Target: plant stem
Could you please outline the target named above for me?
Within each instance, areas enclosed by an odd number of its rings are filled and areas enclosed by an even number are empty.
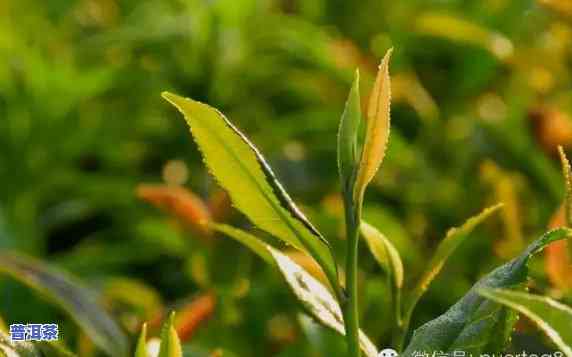
[[[359,320],[358,297],[358,257],[359,235],[359,223],[361,219],[361,208],[353,206],[350,200],[349,202],[345,202],[346,222],[347,244],[346,267],[346,286],[347,300],[342,304],[348,350],[348,357],[360,357],[359,334]]]
[[[404,345],[406,336],[409,329],[413,308],[411,307],[406,307],[406,309],[403,313],[403,316],[397,325],[392,337],[392,343],[395,349],[400,353],[402,352]]]

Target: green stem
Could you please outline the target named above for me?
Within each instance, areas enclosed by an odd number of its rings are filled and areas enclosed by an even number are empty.
[[[393,309],[394,328],[392,334],[392,347],[399,352],[401,352],[403,345],[405,334],[407,330],[406,324],[402,317],[401,290],[394,282],[393,276],[388,276],[388,285],[391,284],[391,301]]]
[[[359,235],[359,223],[361,219],[361,211],[358,206],[356,210],[351,201],[345,201],[346,221],[347,244],[346,267],[346,288],[347,298],[342,305],[348,350],[348,357],[360,357],[359,334],[359,320],[358,297],[358,257]]]
[[[415,304],[406,304],[405,311],[403,312],[403,316],[397,325],[392,338],[393,345],[398,352],[402,352],[403,350],[406,336],[409,329],[412,314]]]

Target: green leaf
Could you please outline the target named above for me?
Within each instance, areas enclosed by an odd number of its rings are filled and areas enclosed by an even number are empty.
[[[392,243],[381,232],[371,225],[362,220],[360,228],[362,235],[365,239],[371,252],[376,260],[384,270],[385,270],[392,276],[393,282],[397,288],[402,288],[404,277],[403,265],[399,253]]]
[[[567,357],[572,357],[572,309],[569,307],[547,297],[532,295],[524,292],[514,291],[503,289],[483,289],[478,292],[483,296],[523,314],[536,323],[539,327],[555,344]]]
[[[394,308],[395,320],[398,324],[401,324],[401,289],[403,285],[404,273],[403,264],[399,253],[392,243],[379,230],[362,220],[360,228],[362,235],[366,241],[371,252],[378,263],[387,273],[390,280],[391,294]]]
[[[469,21],[459,17],[439,12],[429,12],[421,13],[416,16],[414,28],[411,29],[424,35],[433,36],[449,40],[453,42],[472,45],[480,47],[490,52],[501,60],[507,60],[514,54],[514,46],[508,37],[499,32],[493,31],[474,22]]]
[[[562,147],[559,145],[558,149],[561,161],[563,174],[565,181],[565,187],[566,191],[564,203],[566,224],[568,227],[572,227],[572,170],[568,159]]]
[[[227,190],[234,205],[257,226],[301,250],[306,251],[318,261],[333,285],[337,284],[337,269],[328,243],[318,230],[314,227],[297,207],[279,182],[261,154],[251,142],[221,113],[208,105],[164,91],[163,97],[177,108],[185,117],[191,132],[201,151],[207,166],[223,188]]]
[[[214,230],[224,234],[244,245],[250,249],[268,263],[272,265],[275,265],[274,259],[267,249],[266,244],[257,237],[252,234],[242,230],[225,224],[220,224],[214,223],[210,225]]]
[[[43,341],[35,343],[35,344],[40,351],[42,351],[43,355],[47,357],[76,357],[76,355],[58,343],[48,342]]]
[[[364,142],[354,188],[354,196],[357,202],[361,202],[364,193],[367,186],[375,175],[384,158],[390,131],[390,111],[391,91],[389,71],[389,62],[392,52],[391,48],[385,55],[379,67],[378,73],[369,99],[367,115],[367,121]]]
[[[569,228],[561,228],[546,233],[534,242],[518,257],[491,272],[483,278],[460,300],[441,316],[423,325],[415,331],[410,343],[402,355],[411,356],[416,352],[425,352],[442,351],[450,353],[454,351],[463,351],[477,355],[484,353],[491,353],[500,352],[504,349],[516,320],[516,313],[491,301],[480,296],[478,292],[486,288],[508,288],[523,287],[528,277],[528,263],[532,256],[539,252],[549,243],[569,237],[572,233]]]
[[[286,280],[291,289],[306,311],[320,323],[327,327],[345,336],[345,331],[343,317],[341,309],[337,301],[325,287],[291,259],[274,248],[268,247],[269,251],[273,257],[280,271]],[[360,330],[359,334],[360,346],[364,353],[368,357],[377,357],[377,349],[364,333]]]
[[[142,327],[140,335],[138,340],[136,349],[135,353],[135,357],[148,357],[147,344],[147,323],[144,323]]]
[[[129,348],[127,338],[121,329],[105,310],[100,307],[97,301],[97,294],[85,287],[78,281],[64,272],[31,258],[9,253],[0,253],[0,272],[4,272],[34,289],[40,291],[60,305],[71,316],[93,341],[97,346],[111,356],[127,356]]]
[[[344,111],[342,115],[338,132],[337,154],[339,174],[344,193],[348,192],[352,194],[353,186],[355,178],[355,172],[358,159],[358,133],[361,120],[361,103],[359,89],[359,71],[356,70],[354,81],[346,102]]]
[[[1,357],[3,352],[7,357],[42,357],[41,352],[30,342],[11,342],[9,336],[3,332],[0,331],[0,355]]]
[[[447,260],[454,252],[465,240],[473,230],[477,226],[503,206],[502,204],[498,204],[485,209],[477,215],[470,218],[461,226],[452,228],[448,231],[446,236],[441,242],[420,279],[411,293],[407,298],[404,308],[405,315],[405,319],[409,320],[414,308],[429,286],[442,269]]]
[[[174,327],[174,312],[172,311],[167,320],[164,324],[162,328],[161,335],[161,343],[158,357],[182,357],[182,350],[179,338],[176,331]]]

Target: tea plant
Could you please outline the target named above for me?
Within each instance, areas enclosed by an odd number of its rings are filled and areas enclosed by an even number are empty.
[[[404,357],[437,352],[451,355],[458,350],[471,355],[501,353],[506,349],[519,314],[526,316],[535,323],[564,355],[572,357],[572,309],[549,298],[526,293],[529,260],[550,243],[568,238],[572,235],[572,230],[566,227],[551,230],[532,242],[520,255],[486,275],[473,286],[470,291],[442,315],[416,329],[410,337],[410,322],[416,306],[448,259],[476,226],[501,208],[500,204],[487,208],[458,227],[452,228],[438,246],[424,272],[411,289],[404,286],[404,269],[400,255],[392,243],[373,222],[365,222],[361,216],[366,189],[382,163],[389,138],[390,116],[390,77],[389,73],[390,49],[382,60],[373,86],[364,120],[362,115],[358,71],[352,85],[340,123],[338,137],[338,165],[345,216],[346,246],[345,265],[341,268],[328,241],[296,205],[278,180],[260,152],[223,114],[208,105],[167,92],[162,95],[182,113],[211,173],[228,193],[235,207],[260,229],[313,258],[324,274],[307,271],[282,251],[254,234],[222,223],[207,222],[210,229],[235,239],[280,271],[284,279],[306,312],[318,322],[346,337],[348,357],[377,357],[381,346],[376,346],[359,326],[358,248],[361,236],[386,274],[391,294],[392,316],[379,316],[380,323],[393,325],[392,347]],[[97,305],[90,291],[64,272],[23,256],[1,253],[0,270],[43,292],[62,306],[100,349],[108,355],[120,357],[130,355],[128,338],[109,315]],[[134,353],[136,357],[156,354],[160,357],[178,357],[184,354],[170,314],[163,326],[160,345],[147,341],[147,328],[144,324]],[[59,344],[43,343],[13,343],[3,333],[0,337],[0,352],[6,356],[74,356]],[[562,162],[567,191],[565,206],[567,227],[572,221],[572,177],[569,163],[561,150]]]
[[[393,346],[407,356],[413,353],[443,351],[447,353],[462,351],[473,353],[501,353],[507,345],[517,317],[516,311],[532,317],[567,356],[571,355],[570,340],[565,327],[572,322],[569,309],[546,298],[530,296],[518,291],[524,289],[528,275],[527,266],[529,260],[549,243],[569,237],[572,232],[569,228],[560,228],[546,233],[531,244],[521,255],[482,278],[466,295],[443,315],[416,330],[407,346],[403,348],[412,314],[417,303],[449,257],[474,227],[498,209],[500,205],[488,208],[459,227],[451,229],[439,246],[417,285],[410,291],[403,289],[403,267],[399,255],[389,239],[368,223],[362,221],[361,212],[366,189],[382,162],[389,137],[390,107],[390,84],[389,67],[390,49],[382,61],[369,100],[366,123],[363,131],[359,85],[359,76],[357,72],[341,121],[338,136],[338,164],[345,214],[347,248],[345,266],[345,285],[340,283],[338,266],[327,241],[296,206],[283,188],[258,150],[223,114],[205,104],[164,92],[164,97],[182,112],[203,155],[206,165],[218,181],[228,192],[235,206],[261,229],[312,256],[321,267],[329,283],[327,288],[288,257],[249,233],[225,226],[214,227],[243,243],[267,261],[276,265],[300,302],[316,320],[347,337],[348,356],[360,356],[360,350],[367,356],[376,356],[378,349],[359,328],[357,271],[359,235],[361,231],[376,259],[386,270],[392,289],[395,330]],[[537,315],[539,311],[549,311],[556,318],[545,321]],[[569,164],[563,159],[566,181],[569,188]],[[571,202],[568,194],[566,207]]]

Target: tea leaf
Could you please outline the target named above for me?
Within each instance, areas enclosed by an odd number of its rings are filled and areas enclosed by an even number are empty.
[[[176,329],[179,339],[183,342],[190,341],[191,339],[197,331],[214,313],[216,305],[216,298],[213,292],[209,292],[200,295],[193,299],[193,301],[187,304],[178,310]]]
[[[361,103],[359,89],[359,71],[356,70],[354,81],[346,102],[344,111],[342,115],[338,132],[337,154],[339,174],[342,186],[344,192],[352,192],[352,188],[355,178],[355,170],[358,158],[358,132],[361,120]]]
[[[387,273],[391,288],[391,296],[394,309],[394,318],[397,323],[401,325],[401,289],[403,285],[404,275],[403,268],[403,264],[399,253],[392,243],[379,230],[362,220],[360,228],[363,237],[365,238],[369,248],[376,260]]]
[[[288,257],[274,248],[268,247],[269,251],[275,260],[278,267],[293,292],[308,313],[320,323],[331,329],[345,336],[345,330],[342,312],[338,303],[328,290],[317,280],[297,264]],[[368,357],[377,357],[377,349],[364,333],[361,330],[359,334],[360,346],[364,353]]]
[[[97,346],[111,356],[126,356],[129,348],[126,336],[113,319],[98,305],[96,294],[85,287],[72,277],[61,271],[31,258],[8,253],[0,253],[0,272],[4,272],[30,287],[43,293],[62,307],[84,330]]]
[[[384,157],[389,136],[390,124],[390,104],[391,94],[389,70],[389,60],[393,49],[388,50],[379,67],[378,73],[369,99],[365,137],[354,189],[354,196],[359,202],[363,195],[367,186],[375,175]]]
[[[446,352],[463,351],[477,355],[484,352],[493,353],[502,351],[509,337],[516,319],[516,313],[494,302],[480,296],[479,291],[486,288],[500,288],[523,287],[528,277],[528,270],[527,266],[530,259],[547,245],[552,242],[567,238],[572,234],[572,230],[565,228],[560,228],[546,233],[534,242],[518,257],[491,272],[474,285],[468,293],[445,313],[439,317],[423,325],[415,331],[409,345],[403,354],[405,356],[411,356],[416,352],[425,352],[442,351]]]
[[[461,226],[452,228],[448,231],[446,236],[437,248],[424,273],[406,301],[404,310],[406,316],[410,316],[417,303],[434,279],[440,272],[447,260],[468,236],[476,226],[483,222],[487,218],[503,206],[501,203],[487,208],[477,215],[470,218]]]
[[[58,342],[38,341],[24,341],[12,342],[7,334],[1,331],[0,330],[0,356],[13,357],[75,357],[76,355],[69,351]]]
[[[428,35],[444,38],[454,42],[470,44],[486,49],[501,60],[508,60],[514,54],[514,46],[509,38],[499,32],[490,30],[475,23],[462,18],[436,12],[427,12],[416,17],[415,31]]]
[[[43,355],[49,357],[75,357],[76,355],[59,344],[57,343],[52,343],[43,341],[35,343],[35,344],[40,351],[42,351]]]
[[[268,251],[265,244],[257,237],[252,234],[237,228],[224,224],[219,224],[215,223],[211,225],[214,230],[224,234],[244,245],[250,249],[265,261],[271,265],[275,265],[274,259]]]
[[[502,289],[484,289],[479,291],[481,295],[498,303],[506,306],[523,314],[536,323],[538,326],[555,344],[567,357],[572,357],[572,329],[570,329],[572,318],[572,309],[569,307],[547,297],[532,295],[527,293]]]
[[[37,350],[36,346],[35,346],[30,342],[23,341],[21,342],[12,342],[7,334],[0,331],[0,356],[3,356],[2,353],[6,355],[6,357],[42,357],[41,352]]]
[[[301,250],[309,252],[322,266],[331,282],[337,283],[337,272],[334,260],[328,243],[318,230],[314,227],[297,207],[279,182],[259,151],[222,113],[205,104],[164,91],[163,97],[176,107],[183,114],[210,170],[219,182],[228,192],[234,205],[257,226]]]
[[[147,340],[147,323],[144,323],[142,327],[140,335],[138,340],[136,349],[135,353],[135,357],[148,357],[148,353],[146,343],[147,343],[146,338]]]
[[[208,224],[212,219],[208,208],[201,198],[185,187],[172,185],[161,185],[139,184],[136,189],[136,193],[139,198],[148,202],[172,215],[185,223],[197,233],[204,236],[208,236],[210,232],[208,229]]]
[[[572,170],[568,159],[561,145],[560,147],[559,145],[558,150],[561,161],[563,174],[565,182],[565,186],[566,192],[564,203],[565,215],[565,222],[568,227],[572,227]]]
[[[165,322],[162,328],[161,335],[161,343],[158,357],[183,357],[180,341],[178,337],[177,333],[174,327],[174,313],[171,313],[167,320]]]
[[[396,287],[401,288],[403,284],[404,275],[403,270],[403,265],[399,253],[391,242],[377,229],[366,222],[362,221],[360,228],[362,235],[365,239],[371,252],[378,263],[391,275]]]

